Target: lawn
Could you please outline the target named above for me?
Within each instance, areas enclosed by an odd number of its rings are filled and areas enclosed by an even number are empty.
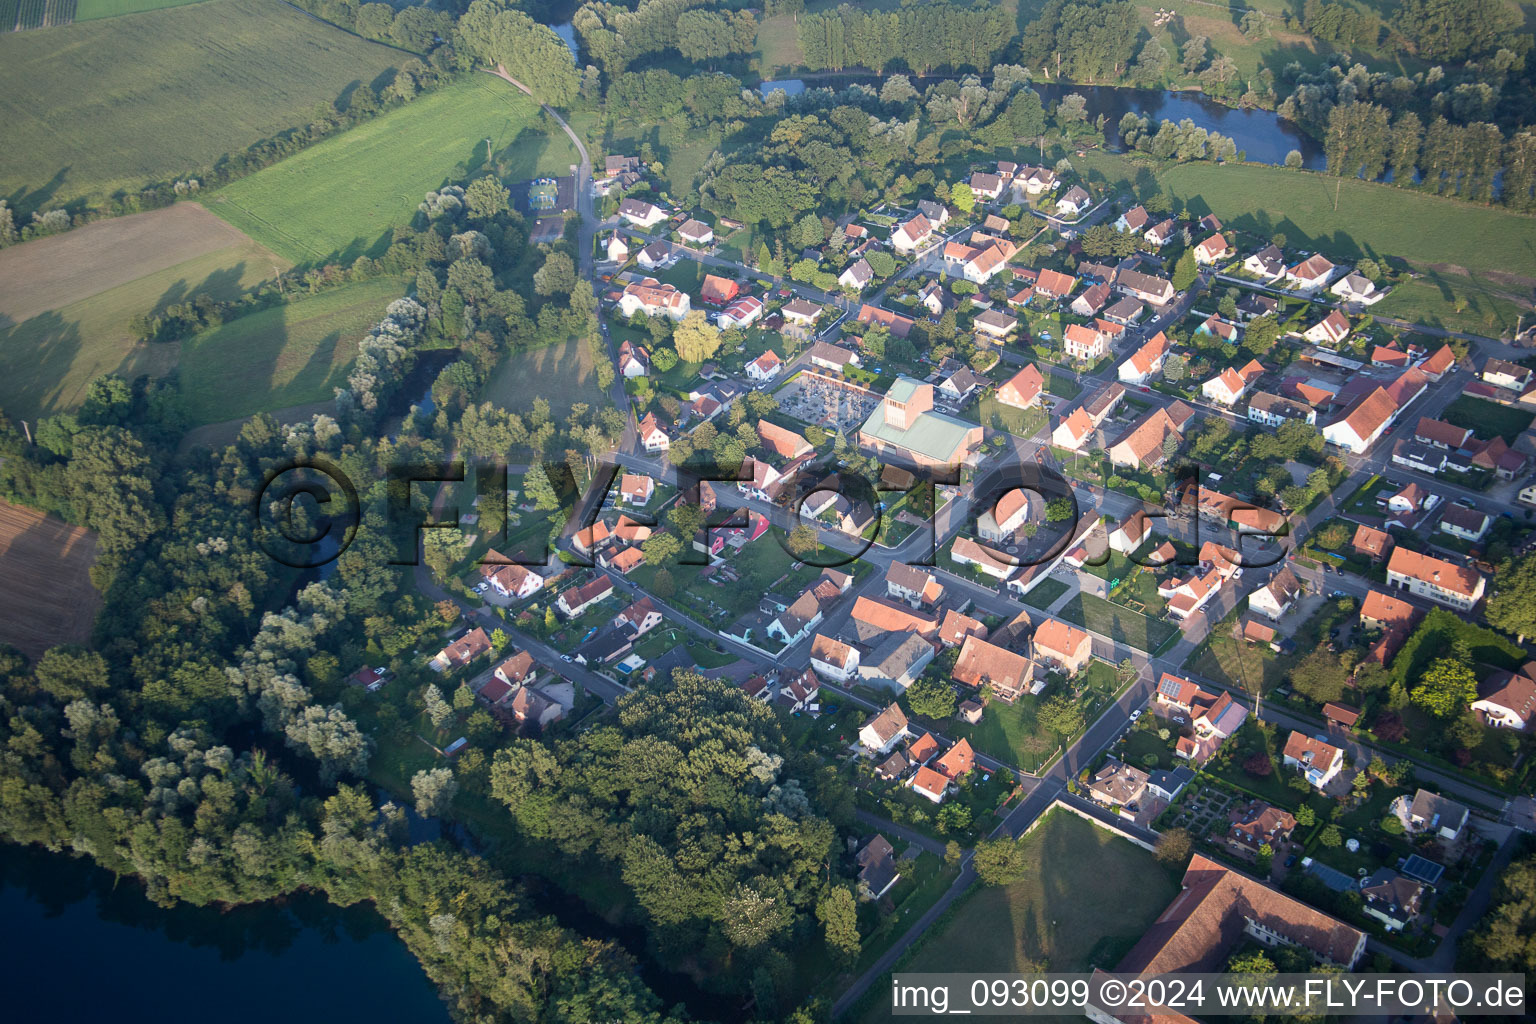
[[[0,329],[0,407],[14,419],[30,420],[72,409],[79,405],[91,380],[113,371],[130,380],[142,374],[160,378],[176,366],[180,345],[136,342],[127,327],[131,317],[198,292],[230,300],[272,274],[270,252],[250,241],[203,254]],[[11,251],[21,255],[27,246]]]
[[[1532,416],[1530,412],[1467,396],[1461,396],[1444,409],[1441,419],[1454,425],[1472,429],[1476,437],[1482,440],[1490,440],[1497,435],[1512,444],[1517,437],[1531,425]]]
[[[1008,764],[1016,765],[1027,771],[1034,771],[1061,746],[1058,737],[1039,728],[1037,714],[1040,698],[1025,694],[1011,705],[997,700],[989,701],[981,722],[974,725],[958,721],[951,725],[946,723],[947,730],[957,737],[967,738],[977,750]]]
[[[1005,431],[1021,438],[1030,439],[1047,426],[1047,416],[1038,404],[1028,409],[1020,409],[1000,403],[994,395],[988,395],[967,412],[982,425]]]
[[[1025,880],[1003,887],[973,887],[941,924],[927,932],[913,953],[900,964],[901,973],[946,972],[963,963],[967,971],[985,973],[1030,973],[1047,964],[1053,972],[1085,972],[1094,967],[1113,968],[1178,892],[1177,883],[1149,852],[1068,812],[1054,810],[1023,841],[1026,865]],[[878,994],[865,1008],[860,1019],[868,1024],[889,1019],[888,986],[882,979],[870,989]]]
[[[25,218],[38,208],[80,198],[98,199],[157,180],[196,174],[222,156],[282,130],[309,122],[317,105],[332,103],[351,89],[392,74],[406,55],[324,24],[291,6],[258,0],[224,0],[26,33],[0,33],[0,122],[6,125],[6,159],[0,163],[0,192]],[[163,0],[84,0],[79,18],[118,13],[136,3],[166,6]]]
[[[187,339],[181,344],[180,379],[185,410],[194,424],[209,423],[331,398],[334,387],[342,385],[356,352],[357,341],[380,319],[389,303],[403,294],[406,286],[402,279],[382,278],[341,287],[246,316]]]
[[[203,198],[211,210],[297,263],[337,255],[346,263],[363,253],[377,254],[394,226],[410,222],[425,192],[486,168],[486,138],[492,139],[495,172],[505,181],[517,182],[541,175],[567,174],[576,153],[563,132],[546,133],[536,101],[488,75],[455,83],[314,146]]]
[[[1370,310],[1373,314],[1463,332],[1497,336],[1507,329],[1513,331],[1523,312],[1527,317],[1530,313],[1510,298],[1511,288],[1491,285],[1484,280],[1431,270],[1421,279],[1405,281],[1394,286],[1388,296]]]
[[[1068,584],[1054,577],[1047,577],[1023,596],[1023,601],[1030,606],[1044,610],[1049,608],[1054,602],[1070,589]]]
[[[565,342],[516,352],[505,358],[496,369],[484,388],[481,398],[509,411],[524,412],[531,409],[535,398],[542,397],[549,401],[555,419],[563,419],[575,402],[585,402],[594,406],[605,404],[605,398],[596,381],[595,359],[590,345],[584,339],[570,339]]]
[[[1058,613],[1060,618],[1111,638],[1115,641],[1149,653],[1156,652],[1167,640],[1178,632],[1177,627],[1165,621],[1152,618],[1127,608],[1089,594],[1080,593],[1066,604]]]

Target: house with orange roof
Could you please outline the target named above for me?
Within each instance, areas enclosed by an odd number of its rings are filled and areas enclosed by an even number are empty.
[[[648,453],[666,452],[670,446],[670,439],[666,432],[659,427],[654,413],[647,413],[646,417],[639,422],[637,430],[638,440]]]
[[[1291,731],[1283,748],[1283,765],[1294,769],[1304,776],[1309,784],[1320,791],[1325,789],[1347,764],[1343,750],[1323,740],[1310,737],[1298,731]]]
[[[946,610],[939,628],[939,639],[944,646],[952,647],[962,645],[967,637],[975,636],[985,640],[989,633],[985,623],[951,608]]]
[[[1396,588],[1449,607],[1464,611],[1476,605],[1485,594],[1486,580],[1477,570],[1399,547],[1393,550],[1387,566],[1387,583],[1390,588]]]
[[[599,564],[622,575],[627,575],[644,563],[644,556],[640,549],[635,547],[625,547],[620,549],[604,551],[598,558]]]
[[[1437,382],[1455,365],[1455,355],[1449,345],[1442,345],[1419,365],[1418,369],[1431,380]]]
[[[1168,581],[1159,587],[1159,594],[1168,600],[1167,613],[1178,619],[1185,619],[1199,611],[1219,592],[1223,582],[1222,574],[1213,567],[1208,568],[1199,567],[1187,577]]]
[[[967,740],[962,738],[953,745],[937,762],[937,770],[949,780],[957,782],[975,767],[975,752]]]
[[[906,750],[906,757],[909,763],[915,765],[924,765],[939,752],[940,747],[938,742],[931,733],[926,732],[921,736],[915,739]]]
[[[1070,296],[1076,285],[1076,277],[1046,268],[1039,271],[1034,290],[1036,294],[1055,300],[1063,299]]]
[[[927,217],[919,214],[900,225],[892,232],[890,239],[892,247],[898,252],[909,253],[919,249],[931,239],[935,229]]]
[[[1385,388],[1377,387],[1358,398],[1338,417],[1321,428],[1325,441],[1354,454],[1363,454],[1380,439],[1400,411],[1398,406]]]
[[[859,664],[859,654],[857,649],[828,636],[817,634],[813,640],[810,655],[810,665],[815,672],[823,677],[840,682],[845,682],[856,674]]]
[[[1086,447],[1094,432],[1095,427],[1085,410],[1080,405],[1060,422],[1052,433],[1052,444],[1056,447],[1080,452]]]
[[[878,641],[893,633],[914,633],[926,639],[936,636],[939,622],[935,617],[883,599],[860,596],[855,601],[851,614],[850,624],[854,630],[855,638],[861,642]]]
[[[952,672],[952,679],[967,686],[990,689],[995,698],[1011,703],[1024,694],[1043,688],[1045,682],[1043,672],[1038,685],[1035,681],[1035,663],[1028,658],[1018,653],[990,643],[974,635],[966,637]]]
[[[996,397],[998,403],[1021,409],[1028,409],[1039,402],[1044,383],[1043,375],[1032,362],[1026,365],[997,390]]]
[[[1335,347],[1347,337],[1351,329],[1348,318],[1337,310],[1333,310],[1325,317],[1304,331],[1302,335],[1304,339],[1314,344],[1325,347]]]
[[[1216,233],[1197,244],[1194,248],[1194,256],[1197,263],[1205,265],[1212,264],[1231,255],[1233,250],[1222,234]]]
[[[1351,542],[1351,549],[1358,555],[1374,562],[1387,556],[1394,545],[1392,537],[1386,531],[1360,524],[1357,528]]]
[[[1536,663],[1527,662],[1518,672],[1499,671],[1492,673],[1479,684],[1477,700],[1471,703],[1472,710],[1479,713],[1489,726],[1525,730],[1536,720]]]
[[[506,557],[492,550],[487,552],[486,558],[490,561],[480,565],[480,571],[495,593],[510,600],[520,600],[528,597],[544,587],[545,578],[521,565],[499,563],[506,562]]]
[[[1170,346],[1168,338],[1161,330],[1149,339],[1127,359],[1119,365],[1117,373],[1120,381],[1125,383],[1139,385],[1143,384],[1160,372],[1168,355]]]
[[[941,804],[948,792],[950,781],[942,774],[930,767],[923,766],[909,779],[909,785],[914,792],[937,804]]]
[[[439,672],[462,667],[491,650],[492,646],[484,628],[476,627],[443,648],[430,662],[430,667]]]
[[[1078,324],[1068,324],[1065,330],[1063,341],[1064,351],[1068,357],[1085,362],[1097,360],[1107,354],[1108,350],[1107,338],[1105,334],[1093,328]]]
[[[631,317],[641,311],[647,316],[665,315],[673,320],[680,320],[690,311],[690,300],[688,295],[669,283],[664,284],[654,278],[648,278],[626,284],[618,306],[625,317]]]
[[[1002,495],[991,508],[985,509],[977,520],[977,534],[982,540],[997,543],[1010,541],[1028,519],[1029,509],[1029,493],[1021,489],[1013,489]]]
[[[1046,619],[1036,630],[1032,641],[1035,660],[1071,676],[1081,670],[1090,660],[1092,652],[1091,635],[1058,619]]]
[[[1216,404],[1228,407],[1235,405],[1264,372],[1262,365],[1255,360],[1251,360],[1241,368],[1228,368],[1202,385],[1202,393],[1204,397]]]
[[[1154,470],[1162,466],[1166,459],[1164,444],[1169,439],[1173,439],[1176,444],[1183,444],[1184,436],[1175,426],[1167,410],[1160,405],[1150,410],[1136,421],[1108,450],[1112,465],[1133,467]]]
[[[764,446],[782,458],[794,459],[807,454],[813,450],[811,446],[801,434],[773,423],[765,419],[758,419],[756,426],[757,433]]]
[[[1308,293],[1316,291],[1326,286],[1335,269],[1334,265],[1319,253],[1314,255],[1286,270],[1285,279],[1296,290]]]
[[[650,539],[653,531],[651,526],[644,524],[625,515],[621,515],[613,528],[612,537],[619,543],[630,545],[639,545]]]
[[[746,364],[745,371],[747,378],[753,381],[761,383],[771,381],[781,373],[783,368],[783,360],[774,352],[770,349],[765,351],[757,358]]]
[[[627,504],[639,506],[643,506],[649,502],[654,495],[655,487],[655,482],[649,475],[624,473],[621,478],[621,486],[620,491],[622,500]]]

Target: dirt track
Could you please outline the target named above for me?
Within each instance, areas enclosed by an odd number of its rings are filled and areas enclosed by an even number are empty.
[[[168,208],[101,221],[71,231],[0,250],[0,322],[19,323],[45,311],[61,307],[210,252],[241,245],[259,248],[248,236],[196,203],[182,202]],[[273,255],[270,261],[285,268],[289,263]]]
[[[0,501],[0,641],[13,645],[34,659],[54,645],[87,641],[101,598],[89,581],[88,570],[95,558],[96,534],[25,508]]]

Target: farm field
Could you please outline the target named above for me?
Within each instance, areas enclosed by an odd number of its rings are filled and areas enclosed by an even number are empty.
[[[406,285],[402,279],[382,278],[338,288],[242,317],[180,342],[180,387],[187,414],[193,423],[204,424],[300,404],[332,399],[334,387],[342,385],[355,354],[357,341],[380,319],[389,303],[405,293]]]
[[[176,363],[179,345],[138,343],[127,327],[132,316],[202,293],[221,299],[234,299],[285,263],[249,239],[198,254],[144,274],[144,269],[160,262],[159,251],[130,232],[97,252],[66,249],[61,263],[79,256],[75,275],[59,270],[61,262],[31,260],[35,246],[91,240],[97,228],[114,229],[138,218],[125,218],[10,249],[0,258],[28,256],[19,273],[43,271],[52,276],[52,301],[63,303],[16,323],[8,308],[0,307],[0,408],[13,418],[31,420],[75,408],[92,378],[115,371],[131,379],[141,374],[164,376]],[[103,269],[103,289],[82,269],[100,255],[110,256]],[[25,310],[35,304],[29,297],[10,292],[10,309]],[[155,241],[177,248],[182,237],[176,231],[159,232]],[[143,275],[117,284],[119,266],[130,266]],[[143,215],[151,226],[181,207]],[[34,280],[43,288],[43,276],[20,278],[22,286]],[[9,278],[5,265],[0,262],[0,281]]]
[[[24,217],[40,207],[80,198],[98,198],[151,181],[196,174],[222,155],[283,130],[309,122],[317,104],[330,104],[352,88],[391,74],[407,55],[329,27],[276,0],[219,0],[34,33],[0,34],[0,123],[7,125],[7,157],[0,165],[0,192]]]
[[[0,643],[10,643],[34,660],[53,645],[86,642],[100,601],[87,573],[95,558],[96,534],[35,511],[0,501]]]
[[[81,22],[183,6],[197,3],[208,2],[208,0],[76,0],[74,22]]]
[[[531,409],[535,398],[543,397],[550,402],[552,415],[558,419],[565,417],[574,403],[581,402],[597,405],[604,403],[604,397],[596,382],[594,357],[590,347],[581,338],[510,354],[497,367],[484,389],[481,398],[509,411],[522,412]]]
[[[1056,809],[1022,840],[1027,870],[1023,881],[1002,887],[974,886],[942,924],[928,931],[912,955],[899,965],[902,973],[945,972],[962,963],[969,973],[1029,973],[1048,963],[1052,972],[1086,972],[1093,966],[1112,968],[1178,892],[1178,886],[1149,852],[1066,811]],[[867,1024],[890,1019],[889,985],[879,980],[869,990],[877,994],[865,1007],[860,1020]]]
[[[509,182],[545,175],[567,174],[577,155],[562,132],[547,133],[537,122],[540,115],[536,102],[505,83],[484,74],[438,90],[203,197],[208,208],[296,263],[336,255],[347,262],[387,241],[391,227],[409,222],[426,192],[485,166],[485,139],[492,139],[496,173]]]

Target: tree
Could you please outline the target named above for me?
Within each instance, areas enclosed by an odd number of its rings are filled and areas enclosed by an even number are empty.
[[[852,893],[844,885],[831,888],[817,903],[816,916],[823,925],[827,945],[845,966],[857,960],[861,947],[857,916],[857,905]]]
[[[1265,975],[1275,973],[1276,969],[1275,963],[1261,950],[1250,950],[1233,954],[1229,959],[1225,969],[1227,973],[1236,974],[1250,974]]]
[[[1284,159],[1284,167],[1291,169],[1301,169],[1305,163],[1302,154],[1297,150],[1293,149],[1288,151]]]
[[[1198,277],[1198,268],[1192,250],[1186,249],[1176,261],[1171,278],[1173,286],[1177,291],[1187,291],[1196,281]]]
[[[470,183],[465,189],[464,201],[472,218],[488,220],[509,209],[510,192],[494,176],[484,176]]]
[[[431,684],[424,690],[423,699],[427,715],[436,729],[443,729],[454,716],[454,710],[444,698],[441,691],[435,684]]]
[[[1181,48],[1182,68],[1186,75],[1196,74],[1205,65],[1208,55],[1208,37],[1196,35],[1189,38]]]
[[[1281,323],[1272,313],[1253,319],[1247,326],[1242,341],[1242,347],[1257,356],[1262,356],[1268,353],[1279,339],[1281,332]]]
[[[914,714],[933,720],[942,720],[955,714],[956,702],[953,688],[947,681],[926,676],[914,682],[906,691],[910,708]]]
[[[1293,667],[1291,676],[1293,689],[1317,704],[1340,700],[1348,683],[1348,675],[1337,656],[1323,648],[1316,648]]]
[[[673,344],[678,354],[685,362],[698,363],[706,361],[713,357],[721,343],[721,331],[708,323],[705,313],[700,310],[692,310],[677,323],[673,333]]]
[[[1062,737],[1070,736],[1080,730],[1084,723],[1084,717],[1080,708],[1068,697],[1058,694],[1047,699],[1040,706],[1037,713],[1038,724],[1043,728]]]
[[[963,854],[962,848],[958,842],[954,840],[950,840],[946,842],[944,858],[946,864],[953,866],[958,864],[962,858]]]
[[[682,544],[676,536],[666,531],[658,531],[641,544],[642,550],[647,565],[660,566],[672,562],[682,550]]]
[[[816,528],[806,523],[799,523],[790,532],[787,539],[787,545],[790,553],[802,561],[807,556],[820,550],[821,545]]]
[[[1439,658],[1432,663],[1420,679],[1419,685],[1412,690],[1412,702],[1440,719],[1451,719],[1477,698],[1477,679],[1471,668],[1463,662],[1453,658]]]
[[[1072,519],[1075,513],[1074,502],[1070,497],[1060,497],[1048,502],[1046,510],[1046,522],[1064,522]]]
[[[1329,523],[1318,531],[1316,535],[1317,544],[1327,550],[1335,551],[1350,540],[1350,529],[1345,523],[1336,521]]]
[[[1405,828],[1401,820],[1394,814],[1387,814],[1379,823],[1379,827],[1385,832],[1390,835],[1399,836],[1404,834]]]
[[[547,255],[543,266],[532,276],[536,293],[542,296],[560,294],[569,295],[575,286],[577,278],[574,263],[569,255],[563,252],[553,251]]]
[[[1336,848],[1342,845],[1343,839],[1342,833],[1337,825],[1329,824],[1322,829],[1318,838],[1320,843],[1325,847]]]
[[[417,771],[410,782],[417,812],[426,817],[439,816],[448,810],[459,786],[450,768],[434,768]]]
[[[1494,578],[1495,589],[1486,606],[1485,617],[1489,624],[1496,628],[1515,635],[1523,646],[1526,637],[1536,635],[1536,556],[1526,555],[1501,568]]]
[[[970,213],[975,209],[976,203],[975,193],[968,183],[961,182],[951,187],[950,200],[959,210],[965,213]]]
[[[1310,805],[1306,804],[1302,804],[1295,811],[1294,816],[1298,824],[1305,827],[1310,827],[1316,824],[1316,813]]]
[[[941,832],[945,834],[952,834],[964,831],[969,828],[972,822],[972,814],[968,807],[956,801],[952,801],[945,804],[936,815],[935,822]]]
[[[1170,353],[1165,359],[1162,371],[1163,378],[1171,382],[1176,382],[1185,378],[1188,371],[1186,358],[1178,353]]]
[[[475,694],[467,683],[462,683],[455,689],[452,703],[455,710],[461,713],[473,707]]]
[[[1193,850],[1193,839],[1188,830],[1176,827],[1168,829],[1161,833],[1155,843],[1154,854],[1159,861],[1167,865],[1180,866],[1187,862]]]
[[[1022,844],[1014,839],[1013,838],[986,839],[979,842],[974,849],[972,863],[980,880],[984,885],[993,886],[1007,885],[1022,879],[1028,871]]]

